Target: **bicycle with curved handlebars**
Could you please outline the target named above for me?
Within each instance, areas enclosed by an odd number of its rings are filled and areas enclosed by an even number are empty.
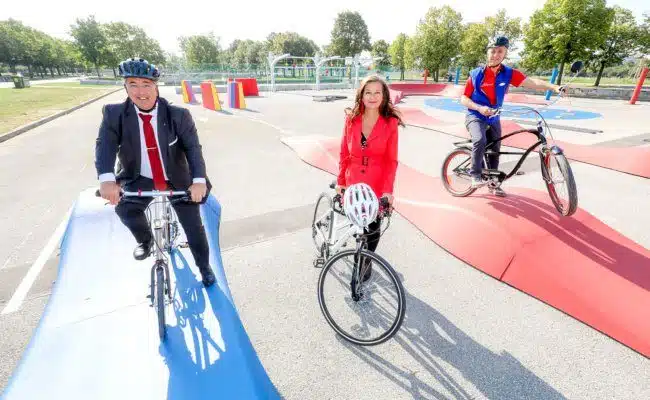
[[[157,314],[159,338],[164,341],[166,335],[166,306],[172,303],[172,290],[168,264],[167,255],[171,256],[175,249],[181,247],[187,247],[187,243],[176,243],[179,236],[178,221],[174,211],[172,205],[178,202],[188,202],[191,198],[190,191],[153,191],[139,191],[135,192],[121,191],[121,196],[130,197],[149,197],[153,198],[146,208],[145,213],[153,234],[153,249],[152,254],[155,260],[151,270],[150,292],[151,306],[155,308]],[[99,189],[94,194],[100,196]]]
[[[333,197],[324,191],[318,198],[314,212],[312,224],[312,238],[316,246],[317,254],[314,266],[322,269],[318,281],[318,299],[321,310],[328,324],[343,338],[358,345],[375,345],[385,342],[397,333],[401,326],[405,313],[405,292],[397,274],[391,265],[382,257],[375,252],[368,249],[368,237],[378,232],[381,237],[389,225],[392,210],[386,198],[381,199],[378,217],[379,223],[375,231],[355,225],[347,218],[343,209],[341,196],[337,194]],[[352,237],[356,243],[355,249],[341,250]],[[332,182],[329,189],[335,189],[335,182]],[[382,232],[382,225],[385,220],[386,225]]]
[[[481,180],[491,189],[496,189],[506,180],[517,174],[528,155],[537,148],[541,163],[541,174],[552,202],[559,213],[564,216],[570,216],[577,210],[578,198],[577,189],[572,169],[562,149],[554,143],[554,139],[546,121],[537,109],[527,106],[518,106],[513,110],[505,111],[507,113],[520,114],[534,113],[537,121],[535,129],[522,129],[511,132],[487,143],[482,163]],[[471,139],[460,142],[455,142],[456,149],[452,150],[446,157],[442,165],[441,172],[443,185],[453,196],[462,197],[468,196],[475,192],[478,188],[471,185]],[[510,137],[522,133],[530,133],[536,136],[537,141],[523,152],[495,151],[495,147],[498,143]],[[489,157],[499,155],[521,155],[520,159],[511,171],[507,173],[498,169],[487,169]],[[582,61],[575,61],[571,67],[571,72],[575,73],[573,80],[582,67]],[[497,108],[492,117],[500,115],[504,112],[502,108]],[[555,100],[544,107],[548,107],[554,104],[562,97],[561,93]],[[456,185],[456,177],[460,180],[460,184]],[[517,109],[523,110],[518,113]]]

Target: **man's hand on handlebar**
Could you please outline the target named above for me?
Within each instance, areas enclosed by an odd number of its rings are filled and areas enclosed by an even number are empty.
[[[496,111],[496,110],[486,106],[480,106],[478,109],[478,110],[482,115],[487,116],[493,116]]]
[[[105,182],[101,182],[99,192],[102,198],[108,200],[111,205],[117,205],[120,199],[120,195],[121,189],[117,183],[113,181],[109,181]]]
[[[191,194],[191,198],[193,202],[197,203],[201,202],[201,201],[205,196],[207,192],[207,185],[203,183],[193,183],[188,189]]]

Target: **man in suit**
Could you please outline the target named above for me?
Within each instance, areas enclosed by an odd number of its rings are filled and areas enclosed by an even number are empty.
[[[192,202],[176,202],[173,206],[187,237],[190,250],[201,273],[203,284],[208,287],[215,283],[215,276],[209,264],[209,246],[200,215],[199,204],[205,201],[211,188],[196,129],[190,113],[187,109],[173,106],[159,96],[157,84],[159,72],[155,66],[142,59],[131,58],[119,64],[119,73],[126,80],[124,84],[128,97],[124,103],[106,105],[103,109],[103,117],[95,147],[95,164],[100,184],[100,195],[114,205],[117,214],[122,222],[132,233],[138,244],[133,252],[136,260],[144,260],[150,255],[153,245],[153,236],[144,211],[153,198],[141,197],[120,197],[120,191],[157,190],[190,190]],[[119,161],[118,171],[114,171],[116,157]]]

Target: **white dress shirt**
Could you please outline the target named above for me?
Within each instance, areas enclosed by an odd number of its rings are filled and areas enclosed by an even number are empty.
[[[140,175],[153,180],[153,175],[146,144],[144,132],[143,121],[139,114],[147,115],[151,115],[152,117],[150,121],[152,125],[160,159],[163,160],[158,138],[157,109],[157,102],[156,105],[151,111],[147,112],[140,111],[135,105],[133,105],[137,116],[140,136],[141,152],[141,156]],[[115,181],[115,177],[114,173],[106,173],[98,175],[100,183],[107,181]],[[193,183],[206,183],[206,179],[201,177],[193,178]],[[163,163],[163,171],[166,182],[168,181],[168,177]]]

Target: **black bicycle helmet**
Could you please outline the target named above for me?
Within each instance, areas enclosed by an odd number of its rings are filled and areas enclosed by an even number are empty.
[[[504,47],[509,48],[509,40],[507,37],[503,36],[497,36],[493,40],[492,39],[488,45],[488,48],[499,47],[503,46]]]
[[[132,77],[149,79],[155,81],[157,81],[160,75],[159,70],[152,64],[141,58],[131,58],[121,62],[119,65],[119,75],[125,78]]]

